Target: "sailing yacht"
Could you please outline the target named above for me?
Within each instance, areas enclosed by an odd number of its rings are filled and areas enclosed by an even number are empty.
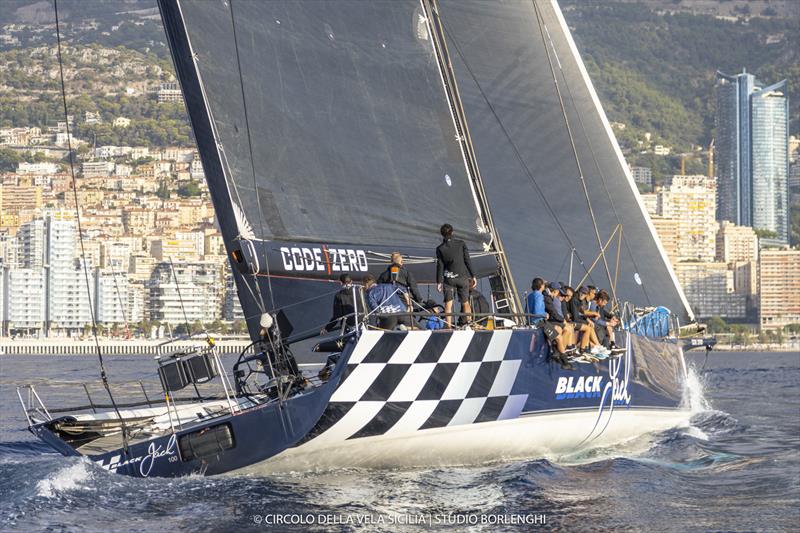
[[[163,22],[253,343],[227,372],[213,346],[160,358],[157,370],[166,397],[163,402],[117,405],[112,410],[48,408],[32,386],[20,392],[31,431],[65,456],[86,456],[109,471],[137,477],[329,468],[451,465],[561,454],[683,424],[690,415],[683,398],[686,369],[681,346],[674,337],[680,323],[692,321],[691,312],[651,225],[556,1],[372,0],[265,2],[254,0],[158,0]],[[320,328],[328,323],[338,277],[346,272],[356,281],[384,271],[394,250],[423,287],[436,284],[434,251],[443,222],[451,223],[469,248],[478,285],[491,296],[492,312],[458,328],[439,330],[384,331],[373,325],[376,313],[356,304],[352,323],[319,340]],[[553,360],[547,338],[523,310],[519,291],[533,275],[610,287],[624,326],[616,335],[624,354],[566,369]],[[223,392],[216,397],[178,398],[176,393],[193,385],[219,382]],[[324,370],[310,372],[296,363],[310,357],[325,358]],[[357,286],[352,299],[363,301]]]

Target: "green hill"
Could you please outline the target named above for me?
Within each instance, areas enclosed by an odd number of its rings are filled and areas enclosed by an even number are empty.
[[[621,140],[648,131],[679,151],[688,150],[692,144],[707,146],[714,134],[714,111],[713,90],[715,71],[736,74],[745,68],[766,84],[787,78],[790,102],[791,132],[796,135],[800,129],[800,25],[796,19],[776,17],[730,20],[688,13],[664,13],[663,8],[667,2],[634,3],[561,0],[564,14],[611,120],[629,125]]]

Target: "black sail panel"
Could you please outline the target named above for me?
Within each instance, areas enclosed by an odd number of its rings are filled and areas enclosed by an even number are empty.
[[[615,282],[617,298],[641,305],[665,305],[685,319],[692,317],[689,307],[656,236],[556,2],[545,0],[509,0],[489,3],[478,0],[440,0],[441,16],[480,170],[498,232],[506,250],[518,288],[528,287],[533,276],[562,281],[567,279],[572,246],[576,251],[573,281],[581,280],[600,251],[571,142],[574,141],[602,242],[606,242],[618,225],[622,225],[623,243],[619,252],[620,267],[616,269],[618,241],[616,236],[606,251],[611,283],[603,261],[598,262],[586,280],[604,288]],[[561,93],[560,100],[550,62]],[[568,121],[563,120],[562,99]]]
[[[480,247],[479,218],[423,13],[417,1],[324,1],[266,2],[259,0],[204,0],[180,4],[227,168],[234,202],[241,207],[240,230],[261,239],[401,246],[436,247],[438,226],[448,220],[474,249]]]
[[[306,259],[314,272],[287,269],[282,248],[342,249],[369,257],[369,270],[357,269],[355,280],[385,263],[391,250],[433,258],[440,224],[450,222],[473,251],[483,250],[486,237],[477,207],[423,10],[415,0],[270,2],[258,0],[159,0],[162,17],[223,236],[232,262],[239,296],[252,335],[257,335],[259,315],[265,310],[276,312],[287,336],[311,331],[327,321],[338,274],[332,257]],[[487,274],[495,270],[493,257],[483,256]],[[431,267],[423,265],[422,280]]]

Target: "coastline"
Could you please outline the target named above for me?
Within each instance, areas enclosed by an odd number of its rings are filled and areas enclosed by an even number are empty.
[[[63,338],[41,339],[20,339],[0,338],[0,356],[9,355],[59,356],[90,355],[95,356],[97,352],[97,346],[93,339],[77,340]],[[207,346],[205,339],[200,338],[193,340],[183,340],[171,342],[167,339],[150,340],[146,339],[125,340],[121,339],[99,339],[100,348],[104,356],[125,355],[158,356],[195,348],[201,348]],[[250,344],[250,340],[246,338],[237,338],[233,339],[216,340],[215,345],[221,354],[239,353]]]

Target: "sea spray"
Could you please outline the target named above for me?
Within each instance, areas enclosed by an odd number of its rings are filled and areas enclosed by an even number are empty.
[[[711,410],[711,405],[705,398],[703,381],[697,371],[693,366],[689,366],[686,380],[684,386],[682,405],[689,408],[693,416]]]
[[[87,460],[82,459],[77,463],[61,468],[46,478],[41,480],[37,484],[37,494],[42,497],[49,498],[53,498],[59,493],[80,488],[83,489],[94,490],[93,488],[84,486],[85,482],[91,479],[92,475],[90,466]]]

